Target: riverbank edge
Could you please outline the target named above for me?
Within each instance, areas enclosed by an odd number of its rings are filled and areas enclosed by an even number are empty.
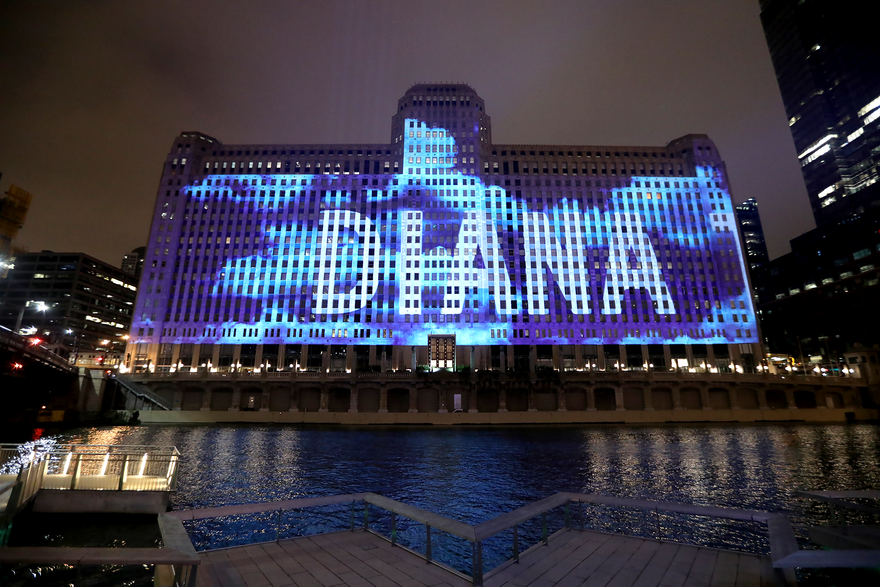
[[[307,412],[240,411],[191,410],[144,410],[139,413],[140,422],[144,424],[237,423],[263,423],[349,425],[430,425],[445,426],[468,425],[555,424],[605,423],[610,424],[640,424],[661,423],[665,424],[718,423],[837,422],[857,421],[862,422],[880,420],[880,410],[863,408],[818,408],[814,409],[746,409],[661,410],[629,411],[625,410],[504,412],[446,413]]]

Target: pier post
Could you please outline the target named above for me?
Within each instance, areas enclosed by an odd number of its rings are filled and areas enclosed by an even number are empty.
[[[646,387],[643,389],[644,407],[645,411],[652,411],[655,409],[653,405],[653,400],[652,391],[650,387]]]
[[[387,413],[388,411],[387,407],[388,391],[388,387],[383,385],[380,389],[379,398],[379,404],[378,413]]]
[[[616,410],[620,411],[625,409],[622,387],[618,386],[614,387],[615,396],[615,400]]]
[[[349,407],[348,412],[353,413],[358,412],[358,389],[357,384],[351,385],[350,396],[350,403]]]
[[[231,406],[227,409],[230,411],[240,411],[241,393],[240,384],[236,383],[233,389]]]
[[[587,411],[596,411],[595,402],[595,397],[594,388],[586,388],[585,392],[586,394],[586,399]]]
[[[769,409],[768,407],[767,400],[766,389],[758,389],[757,392],[757,396],[759,407],[759,409],[765,410]]]
[[[203,411],[207,411],[211,410],[212,391],[211,387],[206,387],[203,394],[202,404],[200,409]]]
[[[701,401],[703,410],[707,410],[712,409],[710,402],[708,388],[701,386],[700,390]]]
[[[561,385],[557,390],[557,411],[563,411],[561,412],[567,411],[565,390]]]
[[[505,413],[508,411],[507,406],[507,402],[506,389],[502,386],[498,391],[498,396],[499,404],[498,413]]]
[[[319,412],[328,412],[329,395],[330,394],[325,383],[320,390],[320,401]],[[329,354],[328,352],[324,354]]]
[[[741,408],[736,388],[731,386],[728,390],[731,410],[741,409]]]
[[[680,393],[680,390],[678,386],[673,386],[671,390],[673,406],[673,410],[681,410],[682,408]]]
[[[417,387],[411,386],[409,390],[409,406],[408,413],[418,413],[418,395],[419,391]]]

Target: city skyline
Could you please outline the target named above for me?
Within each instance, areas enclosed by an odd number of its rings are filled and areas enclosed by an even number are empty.
[[[6,179],[35,193],[35,201],[18,243],[31,249],[80,250],[115,264],[132,249],[146,242],[157,177],[170,141],[183,129],[196,128],[230,142],[386,141],[391,104],[400,91],[421,80],[469,82],[489,103],[499,143],[550,143],[655,145],[688,133],[707,133],[715,142],[727,164],[736,203],[755,196],[767,218],[786,218],[785,222],[768,222],[767,242],[773,258],[788,250],[788,240],[812,227],[809,205],[760,24],[758,2],[708,8],[698,3],[665,4],[648,2],[611,5],[557,2],[548,9],[521,3],[479,5],[452,4],[436,15],[427,5],[335,3],[249,11],[240,23],[234,12],[176,6],[171,19],[161,6],[60,6],[55,11],[38,7],[6,8],[4,52],[9,91],[0,110],[0,160]],[[38,22],[49,34],[37,46],[24,42],[20,34]],[[88,228],[98,218],[102,230]],[[319,37],[313,31],[332,31]]]

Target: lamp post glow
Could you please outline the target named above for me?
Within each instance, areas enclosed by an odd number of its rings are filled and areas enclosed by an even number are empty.
[[[33,306],[38,312],[45,312],[50,308],[45,302],[41,301],[29,300],[20,310],[18,314],[14,331],[17,335],[20,333],[22,323],[25,309]]]

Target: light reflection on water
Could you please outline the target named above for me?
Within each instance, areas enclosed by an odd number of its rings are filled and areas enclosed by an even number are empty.
[[[562,490],[787,513],[799,516],[808,513],[815,524],[826,511],[791,496],[794,490],[866,489],[880,487],[880,427],[869,424],[812,425],[804,424],[763,425],[488,427],[309,427],[244,425],[152,426],[84,429],[63,438],[85,442],[177,446],[184,455],[173,509],[182,509],[371,491],[473,524]]]

